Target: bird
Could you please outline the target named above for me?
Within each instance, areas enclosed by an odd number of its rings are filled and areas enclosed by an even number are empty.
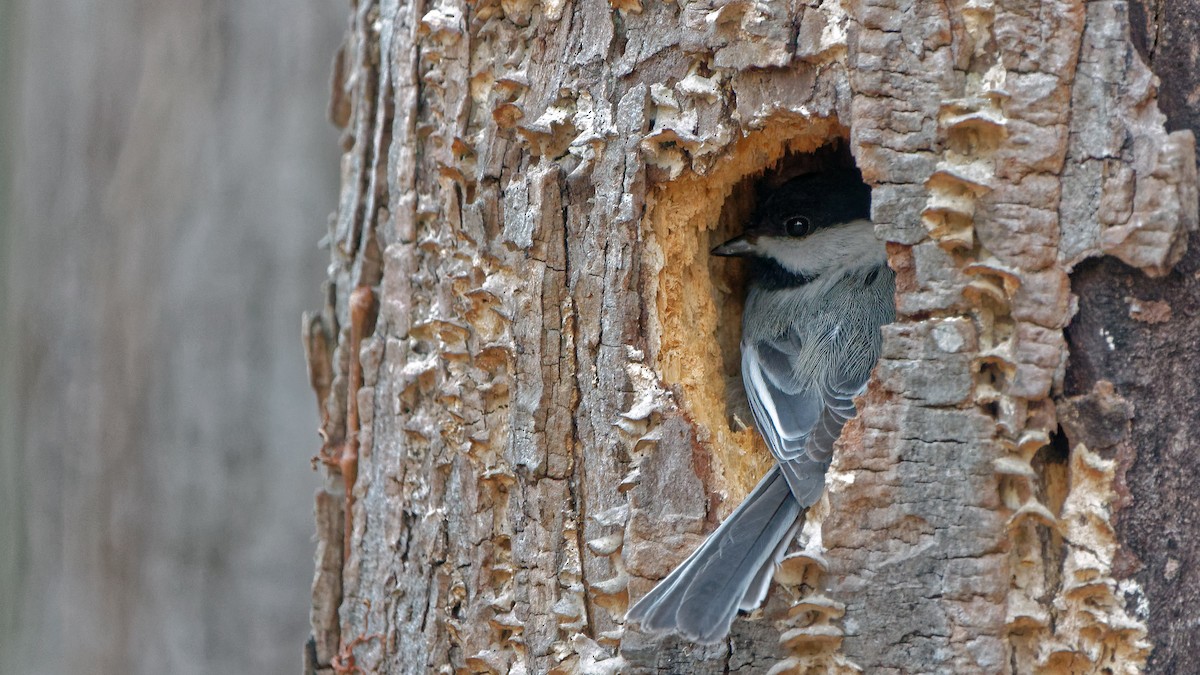
[[[647,633],[675,633],[699,645],[723,641],[739,611],[755,610],[765,599],[775,570],[804,521],[802,516],[821,496],[834,445],[845,422],[855,414],[854,398],[864,393],[871,373],[881,354],[882,326],[895,320],[894,273],[888,266],[885,244],[875,236],[870,214],[871,193],[856,168],[831,170],[794,177],[771,191],[755,212],[745,232],[713,249],[711,255],[747,258],[747,295],[742,317],[741,376],[755,423],[776,464],[698,549],[629,609],[625,617]]]

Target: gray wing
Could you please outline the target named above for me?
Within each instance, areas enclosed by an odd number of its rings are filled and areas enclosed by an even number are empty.
[[[758,429],[778,462],[793,495],[803,507],[810,506],[818,500],[824,487],[824,475],[829,465],[834,444],[844,424],[855,412],[853,398],[864,391],[870,372],[854,373],[852,369],[835,363],[823,377],[814,378],[812,373],[797,372],[794,366],[801,348],[798,337],[790,331],[774,340],[742,343],[742,372],[744,385]]]

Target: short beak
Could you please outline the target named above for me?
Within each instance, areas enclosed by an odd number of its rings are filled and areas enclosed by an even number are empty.
[[[729,257],[747,256],[753,254],[755,250],[754,239],[753,235],[745,234],[734,238],[712,249],[711,255]]]

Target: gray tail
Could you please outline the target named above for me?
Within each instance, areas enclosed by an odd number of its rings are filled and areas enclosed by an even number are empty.
[[[776,465],[760,482],[737,509],[719,526],[697,550],[628,611],[626,620],[638,622],[646,632],[676,632],[694,642],[705,644],[718,642],[726,636],[738,610],[751,610],[759,606],[765,597],[776,566],[791,542],[800,524],[801,506],[792,496],[786,481]]]

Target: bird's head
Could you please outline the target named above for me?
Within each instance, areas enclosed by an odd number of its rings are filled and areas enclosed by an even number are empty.
[[[804,278],[816,277],[838,266],[857,266],[883,258],[883,245],[875,238],[870,216],[870,190],[856,169],[840,169],[791,179],[774,190],[761,205],[745,233],[713,248],[712,255],[746,257],[778,266],[788,273]]]

